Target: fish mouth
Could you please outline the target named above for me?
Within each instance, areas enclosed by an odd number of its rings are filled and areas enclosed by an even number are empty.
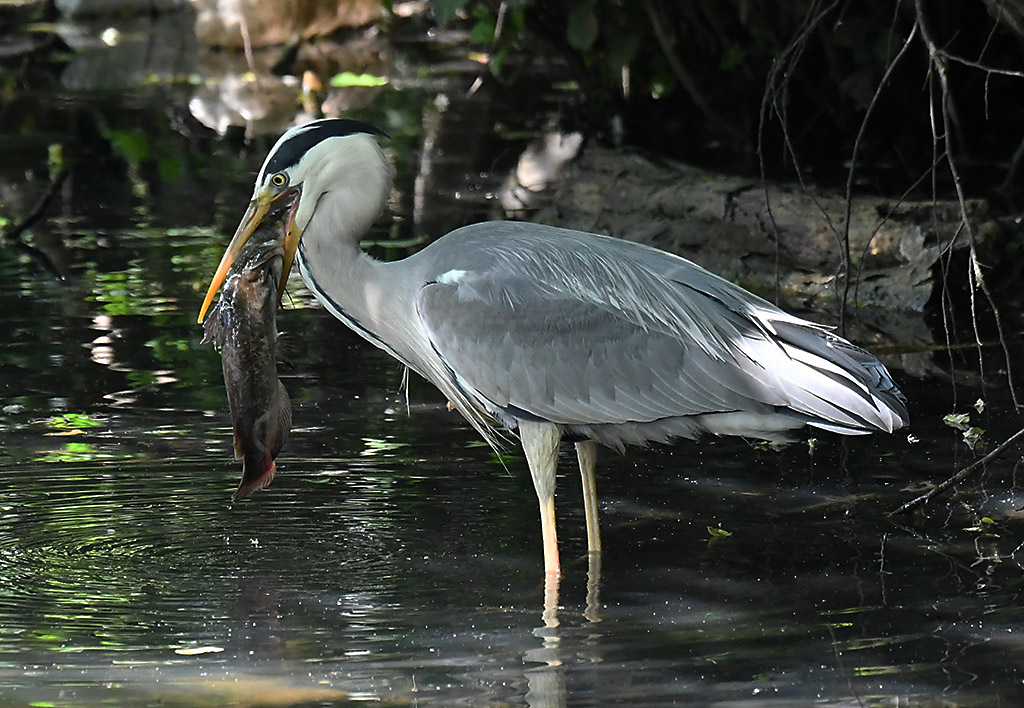
[[[216,293],[226,278],[232,264],[252,235],[263,221],[273,206],[291,197],[295,197],[288,214],[284,240],[284,259],[281,278],[278,284],[278,299],[283,292],[302,233],[295,223],[295,215],[302,191],[298,186],[276,193],[266,189],[257,194],[251,201],[224,253],[210,284],[199,313],[198,323],[202,323]]]
[[[267,455],[265,463],[259,465],[260,472],[255,472],[256,466],[250,466],[247,461],[243,462],[243,475],[239,486],[232,496],[232,501],[237,502],[256,491],[262,490],[270,484],[276,474],[276,462]]]

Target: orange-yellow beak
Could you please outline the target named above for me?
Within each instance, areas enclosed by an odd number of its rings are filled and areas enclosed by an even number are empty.
[[[288,190],[282,193],[274,194],[264,191],[251,201],[234,235],[228,245],[210,284],[198,316],[198,323],[202,323],[216,293],[226,277],[233,262],[267,214],[273,204],[283,198],[295,195],[295,202],[289,210],[284,248],[284,258],[281,280],[279,284],[279,297],[283,290],[289,274],[301,234],[294,224],[294,216],[299,200],[295,190]]]
[[[295,220],[295,215],[298,208],[301,196],[300,190],[287,214],[282,271],[278,292],[279,302],[284,290],[289,274],[294,262],[297,249],[303,233],[298,227]]]

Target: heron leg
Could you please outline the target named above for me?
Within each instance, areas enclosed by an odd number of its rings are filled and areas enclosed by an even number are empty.
[[[556,424],[527,421],[520,421],[518,427],[521,441],[531,473],[540,506],[540,511],[546,575],[558,577],[560,570],[555,521],[554,496],[559,443],[562,433]]]
[[[601,548],[595,477],[595,471],[598,447],[596,442],[592,440],[579,441],[575,445],[581,473],[588,543],[588,552],[593,553],[600,553]]]

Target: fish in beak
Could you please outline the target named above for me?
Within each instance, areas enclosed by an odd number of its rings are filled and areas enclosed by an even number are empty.
[[[236,254],[224,281],[219,300],[210,310],[204,324],[204,342],[212,342],[220,353],[224,380],[232,422],[235,457],[243,461],[241,482],[232,499],[236,501],[270,484],[276,472],[276,458],[288,438],[292,421],[290,399],[278,375],[277,362],[286,359],[288,351],[301,354],[293,338],[277,330],[278,288],[284,268],[284,235],[279,214],[267,218],[256,227],[251,238]]]
[[[278,193],[265,189],[259,192],[250,203],[234,235],[228,245],[206,293],[197,321],[202,324],[215,295],[227,276],[232,264],[250,238],[274,206],[290,197],[295,197],[286,220],[282,274],[278,287],[278,302],[281,297],[290,272],[302,233],[295,223],[295,215],[301,196],[301,189],[297,186]]]

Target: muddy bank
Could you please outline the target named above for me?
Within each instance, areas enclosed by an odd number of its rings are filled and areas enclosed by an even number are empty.
[[[848,212],[845,196],[818,190],[802,191],[798,185],[763,185],[759,180],[715,174],[677,163],[657,164],[632,152],[588,147],[553,180],[530,218],[540,222],[614,235],[680,254],[749,289],[818,310],[834,310],[845,281],[841,271],[844,234],[848,232],[852,276],[848,307],[922,313],[935,288],[934,269],[944,249],[965,250],[970,240],[961,226],[960,205],[951,201],[903,201],[855,195]],[[977,246],[992,249],[998,241],[999,224],[988,216],[987,203],[973,199],[966,204]]]

